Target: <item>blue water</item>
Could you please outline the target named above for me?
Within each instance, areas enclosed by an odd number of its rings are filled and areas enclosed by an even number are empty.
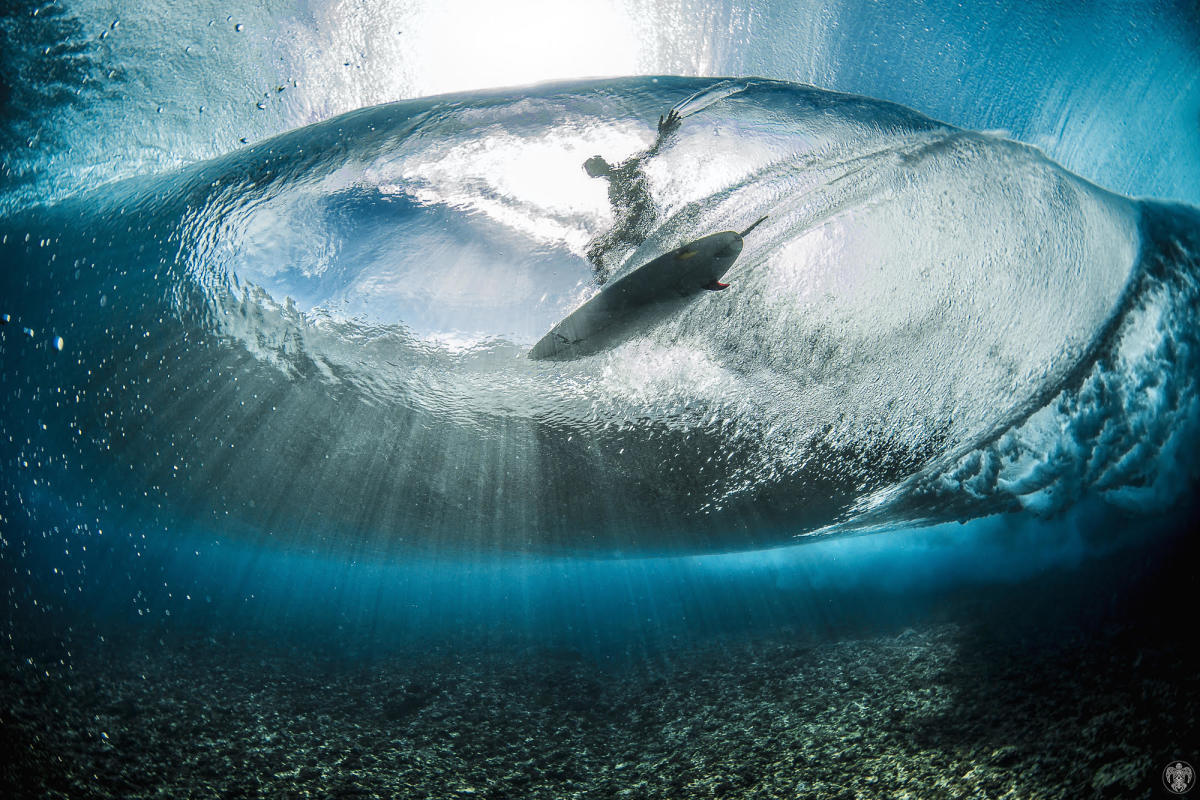
[[[950,127],[892,104],[777,82],[647,78],[408,102],[353,112],[173,174],[128,180],[19,216],[0,240],[9,261],[15,333],[9,353],[48,389],[14,398],[41,429],[14,456],[53,465],[48,487],[94,475],[108,500],[197,523],[197,511],[225,523],[230,536],[273,537],[282,548],[345,548],[385,556],[424,551],[643,554],[751,549],[846,531],[971,518],[1000,510],[1060,511],[1093,491],[1126,510],[1167,509],[1191,487],[1181,445],[1193,432],[1195,213],[1187,207],[1130,201],[1095,187],[1012,140]],[[597,288],[585,250],[614,223],[603,185],[578,168],[586,153],[606,149],[614,162],[640,150],[654,108],[679,107],[683,127],[642,166],[657,215],[645,240],[604,256],[617,275],[720,227],[739,229],[764,216],[729,278],[738,291],[705,296],[666,318],[646,318],[622,344],[576,362],[536,362],[525,356],[532,342]]]
[[[1126,612],[1098,586],[1148,574],[1183,548],[1197,486],[1200,226],[1200,22],[1187,3],[990,5],[865,3],[595,5],[579,21],[517,4],[512,29],[448,36],[436,6],[154,7],[18,3],[1,16],[0,155],[0,566],[6,601],[4,633],[11,650],[68,653],[129,632],[197,641],[230,635],[361,655],[411,647],[472,648],[483,642],[564,647],[606,666],[651,663],[725,637],[889,635],[944,619],[984,619],[989,598],[1021,595],[1082,608],[1072,622]],[[581,168],[596,153],[617,164],[655,147],[641,165],[655,220],[640,242],[606,253],[603,271],[618,276],[686,242],[766,217],[725,279],[732,285],[667,317],[645,318],[616,346],[572,362],[530,362],[528,347],[599,288],[588,247],[620,221],[604,185]],[[676,108],[681,128],[655,146],[659,116]],[[615,44],[592,50],[587,24]]]

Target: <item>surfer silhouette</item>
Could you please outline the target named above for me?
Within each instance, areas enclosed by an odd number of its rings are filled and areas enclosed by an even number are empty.
[[[651,147],[614,166],[598,154],[584,162],[584,169],[590,177],[607,179],[609,198],[616,220],[612,228],[592,241],[587,248],[586,255],[595,268],[597,283],[604,284],[619,264],[620,255],[626,250],[638,247],[653,231],[657,218],[657,210],[651,196],[646,176],[642,168],[645,160],[656,155],[667,140],[680,126],[681,118],[677,111],[672,110],[664,117],[660,115],[657,137]]]

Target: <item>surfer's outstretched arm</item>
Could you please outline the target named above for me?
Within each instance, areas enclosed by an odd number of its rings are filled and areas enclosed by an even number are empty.
[[[658,126],[658,132],[660,137],[665,136],[677,129],[681,122],[681,118],[677,110],[671,109],[668,113],[665,118],[660,115]]]
[[[648,149],[643,157],[647,157],[655,155],[670,135],[676,131],[681,125],[681,117],[675,109],[671,109],[665,117],[660,115],[658,126],[658,134],[656,139],[652,146]]]

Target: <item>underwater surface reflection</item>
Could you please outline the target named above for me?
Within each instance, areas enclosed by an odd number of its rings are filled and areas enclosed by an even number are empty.
[[[1195,733],[1200,684],[1193,638],[1200,230],[1200,16],[1176,0],[978,7],[951,2],[514,2],[282,3],[11,2],[0,8],[0,796],[17,797],[613,798],[1164,797],[1200,760]],[[656,258],[710,257],[689,243],[755,225],[719,284],[622,319],[621,330],[578,358],[528,359],[531,346],[574,309]]]

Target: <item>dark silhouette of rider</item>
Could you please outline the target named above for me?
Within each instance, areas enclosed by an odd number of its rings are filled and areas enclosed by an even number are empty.
[[[664,117],[660,116],[656,140],[650,148],[629,158],[615,167],[597,154],[584,163],[584,169],[591,178],[607,178],[609,198],[616,220],[612,228],[589,243],[586,255],[595,268],[597,282],[602,284],[607,281],[628,251],[639,246],[653,231],[657,220],[657,213],[642,166],[645,160],[657,154],[667,139],[680,125],[681,119],[677,111],[672,110]]]

